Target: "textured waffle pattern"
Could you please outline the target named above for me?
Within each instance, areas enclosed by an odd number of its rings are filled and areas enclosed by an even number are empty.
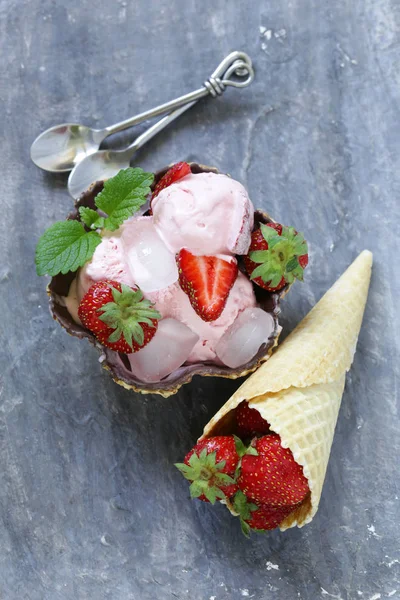
[[[304,388],[290,388],[284,391],[257,398],[249,403],[251,407],[256,408],[265,419],[270,423],[273,430],[281,436],[282,446],[290,448],[296,461],[303,466],[304,473],[307,478],[312,495],[311,510],[304,516],[302,521],[293,515],[283,523],[281,528],[285,529],[296,524],[300,526],[310,521],[317,510],[324,480],[344,386],[344,374],[340,379],[328,384],[318,384]]]
[[[295,525],[302,526],[312,519],[318,508],[339,409],[343,392],[346,371],[350,369],[354,354],[367,298],[372,264],[372,254],[365,250],[359,256],[264,365],[245,382],[205,427],[203,437],[218,433],[219,424],[225,422],[231,412],[243,400],[249,401],[271,425],[273,430],[280,434],[284,446],[291,449],[297,462],[302,465],[310,486],[311,498],[282,523],[281,530]]]
[[[253,397],[291,387],[302,387],[317,383],[324,383],[336,379],[349,370],[353,359],[368,292],[373,254],[365,250],[359,256],[286,339],[275,354],[251,377],[239,389],[237,393],[244,396]]]

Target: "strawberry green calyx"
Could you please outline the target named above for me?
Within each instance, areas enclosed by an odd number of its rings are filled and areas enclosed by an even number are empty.
[[[251,455],[258,456],[258,451],[251,445],[253,444],[245,445],[239,437],[235,435],[233,435],[236,451],[239,457],[239,460],[235,472],[235,483],[240,473],[241,463],[243,456],[247,455]]]
[[[249,537],[251,529],[246,521],[251,520],[251,513],[255,511],[259,508],[256,504],[249,502],[247,498],[243,492],[240,489],[234,496],[232,505],[233,509],[238,515],[240,519],[241,528],[243,533],[247,537]]]
[[[281,227],[281,232],[274,228],[261,223],[260,228],[262,235],[268,246],[268,249],[251,251],[249,255],[250,260],[259,265],[251,272],[251,279],[253,280],[260,277],[264,283],[268,282],[271,287],[278,287],[283,277],[286,283],[290,284],[296,279],[303,280],[304,262],[301,258],[308,254],[308,247],[303,235],[295,230],[293,227]]]
[[[214,504],[218,500],[222,500],[227,497],[221,487],[234,484],[235,480],[227,474],[222,472],[226,464],[225,460],[216,463],[216,452],[207,453],[207,449],[203,448],[199,455],[193,453],[187,464],[181,463],[176,463],[175,465],[186,479],[192,482],[189,489],[192,498],[197,498],[203,495],[210,503]]]
[[[99,313],[99,319],[115,331],[109,337],[108,341],[112,343],[117,342],[122,336],[132,349],[134,342],[140,346],[144,345],[144,333],[141,324],[145,324],[150,327],[154,327],[153,321],[161,319],[160,313],[153,308],[153,304],[148,300],[144,298],[142,291],[138,288],[135,290],[124,284],[121,284],[121,291],[111,286],[113,301],[105,304],[96,311]]]
[[[238,436],[234,435],[235,445],[236,451],[239,457],[241,458],[247,454],[252,454],[250,455],[258,456],[258,453],[256,449],[251,444],[249,445],[244,444],[240,438]]]

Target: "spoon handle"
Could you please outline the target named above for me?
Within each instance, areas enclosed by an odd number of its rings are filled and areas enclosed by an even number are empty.
[[[251,59],[243,52],[235,51],[228,55],[218,66],[207,81],[205,81],[202,87],[190,93],[188,93],[168,102],[111,126],[104,128],[101,132],[103,139],[108,136],[128,128],[153,117],[173,111],[178,108],[188,104],[192,106],[194,102],[205,96],[210,95],[214,98],[221,95],[225,90],[227,86],[241,87],[245,87],[251,83],[254,77]],[[247,77],[241,81],[229,79],[234,74],[239,78]]]
[[[186,111],[196,104],[197,100],[180,107],[158,121],[135,139],[127,148],[121,151],[117,151],[115,152],[123,154],[124,158],[128,160],[132,157],[135,152],[177,118]]]

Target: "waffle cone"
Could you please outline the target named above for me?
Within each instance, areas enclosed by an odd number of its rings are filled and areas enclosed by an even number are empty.
[[[280,524],[281,531],[293,526],[302,526],[311,521],[318,508],[345,382],[345,375],[352,364],[367,298],[372,264],[372,254],[368,251],[363,251],[276,351],[236,392],[205,427],[202,437],[231,432],[234,425],[234,408],[245,399],[252,408],[256,408],[271,425],[271,429],[280,435],[283,447],[289,447],[298,463],[303,466],[304,473],[308,480],[311,493],[301,506]]]

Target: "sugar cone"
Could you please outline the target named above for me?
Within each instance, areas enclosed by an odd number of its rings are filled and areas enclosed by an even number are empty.
[[[271,425],[271,429],[280,435],[283,447],[290,447],[296,461],[303,466],[304,473],[308,480],[311,493],[301,506],[281,523],[280,528],[284,530],[295,525],[300,527],[311,521],[318,508],[345,382],[345,374],[351,367],[367,298],[372,264],[372,253],[364,250],[269,359],[235,393],[205,427],[202,437],[232,432],[234,425],[234,408],[245,399],[252,408],[256,408]]]

